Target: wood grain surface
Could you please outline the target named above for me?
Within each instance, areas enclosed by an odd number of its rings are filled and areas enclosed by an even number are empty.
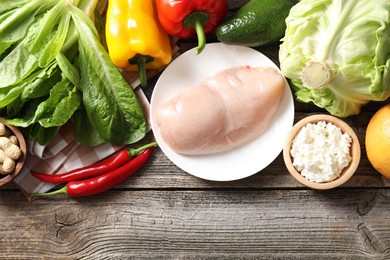
[[[311,190],[297,183],[289,174],[284,164],[281,154],[264,170],[246,179],[229,182],[215,182],[199,179],[184,172],[177,167],[157,148],[148,163],[135,175],[122,184],[110,191],[94,197],[74,199],[61,195],[49,198],[39,198],[30,203],[12,183],[0,188],[0,259],[196,259],[390,259],[390,181],[384,178],[374,170],[367,159],[364,143],[365,130],[371,116],[384,103],[369,103],[358,116],[349,117],[344,120],[352,126],[358,135],[362,151],[361,162],[355,175],[341,187],[326,191]],[[326,112],[312,105],[295,102],[295,122],[311,114]],[[278,63],[278,44],[257,49]],[[182,52],[194,46],[193,39],[178,42]],[[232,11],[243,5],[245,0],[228,1]],[[157,77],[150,81],[150,85],[144,92],[150,98]],[[144,141],[153,139],[151,132]],[[208,41],[214,41],[212,35]]]

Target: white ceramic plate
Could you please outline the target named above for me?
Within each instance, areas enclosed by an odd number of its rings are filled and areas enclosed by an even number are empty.
[[[151,97],[150,116],[151,124],[154,135],[161,149],[170,160],[184,171],[199,178],[216,181],[229,181],[241,179],[252,175],[260,171],[270,164],[282,151],[286,137],[292,127],[294,118],[294,106],[292,94],[287,81],[284,93],[281,101],[281,105],[273,121],[266,132],[258,138],[244,145],[227,152],[209,155],[195,156],[182,155],[175,152],[165,143],[160,134],[159,128],[156,123],[155,118],[155,112],[158,105],[170,99],[181,89],[186,86],[197,83],[205,78],[225,69],[241,65],[260,66],[270,66],[278,69],[276,65],[269,59],[258,51],[248,47],[227,45],[222,43],[208,43],[200,55],[196,56],[194,48],[181,55],[169,64],[157,81]]]

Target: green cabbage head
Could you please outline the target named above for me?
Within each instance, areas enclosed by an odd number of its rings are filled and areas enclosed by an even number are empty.
[[[390,0],[302,0],[291,9],[286,21],[287,26],[285,36],[280,47],[279,58],[282,72],[289,79],[294,93],[297,100],[303,102],[312,102],[318,106],[327,110],[334,116],[345,117],[358,114],[362,106],[370,101],[384,101],[390,96]]]

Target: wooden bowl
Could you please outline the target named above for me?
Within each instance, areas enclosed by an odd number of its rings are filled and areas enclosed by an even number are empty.
[[[360,161],[361,153],[359,141],[355,133],[351,127],[346,123],[342,120],[336,117],[329,115],[321,114],[306,117],[295,124],[288,135],[286,144],[283,150],[283,155],[284,161],[288,170],[293,177],[298,181],[304,185],[313,189],[323,190],[330,189],[337,187],[343,184],[351,178],[355,172],[358,166]],[[296,169],[293,165],[292,158],[290,152],[292,145],[293,140],[298,133],[301,129],[303,127],[309,123],[315,123],[319,121],[324,121],[328,123],[331,123],[341,129],[342,133],[348,133],[352,139],[351,148],[350,146],[351,161],[348,166],[343,169],[339,177],[332,181],[326,182],[315,182],[308,179],[301,175]]]
[[[27,151],[25,138],[21,132],[18,128],[8,124],[4,122],[4,120],[0,118],[0,122],[4,124],[5,126],[11,133],[17,137],[18,141],[18,145],[22,152],[21,156],[16,163],[16,165],[14,171],[9,174],[5,175],[0,175],[0,186],[2,186],[11,181],[20,173],[24,166],[26,159]]]

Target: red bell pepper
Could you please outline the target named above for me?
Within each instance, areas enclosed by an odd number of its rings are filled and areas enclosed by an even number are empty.
[[[205,34],[213,31],[224,19],[227,13],[228,4],[226,0],[156,0],[156,6],[159,20],[161,25],[168,34],[183,39],[188,38],[196,34],[198,38],[198,46],[196,49],[196,54],[201,53],[205,46]]]

